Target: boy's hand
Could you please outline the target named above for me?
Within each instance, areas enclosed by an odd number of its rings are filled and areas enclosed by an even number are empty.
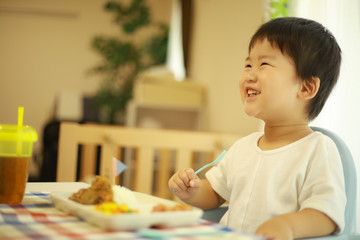
[[[294,236],[293,237],[293,232],[290,226],[287,222],[286,219],[284,219],[280,216],[263,223],[257,230],[255,235],[259,235],[264,236],[278,240],[293,240]]]
[[[168,186],[170,190],[173,193],[178,197],[183,200],[189,199],[190,198],[194,196],[201,186],[203,184],[197,175],[195,175],[194,170],[190,168],[186,168],[181,170],[177,172],[172,176],[168,182]]]

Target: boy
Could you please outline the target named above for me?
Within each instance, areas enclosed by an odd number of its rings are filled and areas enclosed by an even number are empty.
[[[301,18],[277,18],[262,25],[253,36],[249,45],[249,55],[246,60],[245,68],[239,82],[241,96],[246,114],[263,120],[265,124],[264,133],[254,133],[235,142],[221,162],[206,173],[206,179],[200,180],[194,173],[193,169],[184,169],[174,174],[169,181],[169,187],[177,197],[189,204],[205,209],[210,209],[229,201],[229,209],[223,217],[220,223],[244,232],[253,233],[282,240],[321,236],[341,231],[344,227],[344,214],[346,202],[344,181],[341,160],[335,144],[326,136],[312,130],[307,124],[319,114],[338,78],[341,60],[341,51],[333,35],[319,23]]]

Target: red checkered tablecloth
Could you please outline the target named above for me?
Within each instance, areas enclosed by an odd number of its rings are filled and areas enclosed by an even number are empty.
[[[230,230],[218,224],[202,221],[193,226],[171,229],[143,229],[139,231],[115,231],[105,230],[84,221],[74,216],[65,213],[55,208],[50,199],[49,194],[45,193],[34,192],[25,194],[22,204],[12,205],[0,204],[0,240],[20,240],[35,239],[40,240],[57,239],[61,240],[70,239],[86,240],[99,239],[146,239],[150,236],[159,238],[184,239],[255,239],[255,237],[243,235]]]

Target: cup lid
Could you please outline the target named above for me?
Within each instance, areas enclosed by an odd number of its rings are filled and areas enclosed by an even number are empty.
[[[18,127],[17,125],[1,124],[0,125],[0,141],[18,141],[19,139],[24,142],[33,142],[37,141],[38,137],[36,132],[34,128],[30,126],[25,125],[25,126]]]

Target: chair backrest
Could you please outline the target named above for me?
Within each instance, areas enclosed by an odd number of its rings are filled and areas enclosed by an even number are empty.
[[[344,234],[354,233],[356,230],[356,207],[357,185],[357,181],[356,170],[352,155],[350,151],[345,143],[339,136],[332,132],[328,130],[318,127],[310,127],[315,131],[320,132],[328,136],[333,140],[337,147],[342,161],[345,183],[345,189],[346,193],[347,201],[345,212],[345,225]]]
[[[115,157],[129,166],[133,166],[133,172],[126,170],[125,173],[130,172],[131,189],[135,191],[156,195],[161,197],[170,198],[171,195],[168,190],[167,183],[171,173],[180,169],[188,167],[194,167],[194,157],[199,155],[211,157],[202,162],[207,163],[211,161],[225,149],[231,146],[241,135],[206,132],[175,130],[155,129],[133,128],[111,125],[83,124],[79,124],[71,122],[62,122],[60,128],[58,156],[57,171],[57,181],[77,181],[78,153],[79,145],[81,145],[80,170],[80,178],[90,174],[95,175],[96,157],[96,149],[100,146],[100,167],[99,174],[111,179],[113,170],[112,158]],[[128,155],[126,150],[132,150],[135,154],[130,156],[131,159],[126,159]],[[156,174],[153,173],[156,168]]]

